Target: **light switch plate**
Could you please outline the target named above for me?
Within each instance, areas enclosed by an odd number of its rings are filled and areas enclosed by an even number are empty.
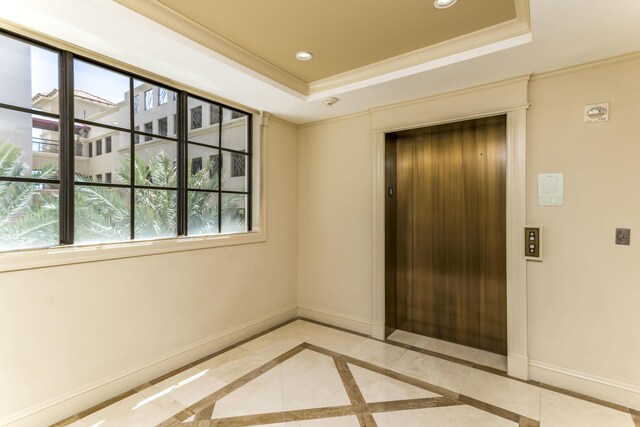
[[[616,245],[630,245],[630,229],[626,228],[616,228],[616,230],[615,241]]]
[[[535,261],[542,261],[542,227],[537,225],[526,225],[524,231],[524,255],[525,259]]]

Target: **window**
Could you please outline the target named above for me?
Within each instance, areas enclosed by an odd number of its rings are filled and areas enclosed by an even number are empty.
[[[144,124],[144,131],[147,133],[152,133],[153,131],[153,123],[151,122],[149,122]],[[150,135],[145,135],[144,139],[145,141],[149,141],[153,139],[152,138]]]
[[[220,156],[219,154],[209,155],[209,159],[210,165],[209,174],[210,178],[212,178],[216,175],[218,174],[220,166]]]
[[[225,133],[210,127],[208,122],[228,117],[230,108],[189,93],[177,97],[175,88],[162,88],[146,78],[127,73],[91,60],[74,57],[73,53],[40,46],[36,43],[1,33],[0,44],[7,52],[3,59],[0,87],[17,87],[20,91],[0,91],[0,160],[14,164],[0,166],[0,200],[4,209],[0,209],[0,251],[61,245],[76,245],[193,235],[251,231],[251,193],[245,177],[251,174],[251,115],[246,115],[244,123],[234,124],[232,132]],[[152,114],[141,111],[152,109],[156,89],[158,105],[165,105],[173,98],[176,102],[167,114]],[[73,99],[74,109],[59,108],[58,99]],[[74,80],[59,79],[60,72],[67,69]],[[232,154],[239,154],[241,163],[233,167]],[[70,58],[70,62],[60,63],[61,53]],[[173,116],[173,129],[168,129],[169,113]],[[142,136],[153,144],[139,145]],[[87,161],[95,155],[102,157],[97,161]],[[66,171],[62,180],[59,170]],[[199,129],[192,135],[190,129]]]
[[[244,116],[245,115],[237,111],[233,110],[231,112],[231,119],[236,119],[240,118]]]
[[[177,99],[177,92],[173,92],[173,101],[176,101]]]
[[[198,129],[202,127],[202,108],[203,107],[199,106],[191,109],[191,129]]]
[[[168,130],[167,125],[168,127],[167,118],[166,117],[158,119],[158,134],[162,136],[167,136],[168,134]]]
[[[153,89],[149,89],[144,92],[145,100],[145,110],[149,110],[153,108]]]
[[[232,166],[231,175],[233,177],[241,177],[245,176],[246,156],[242,154],[235,153],[231,153],[231,158]]]
[[[219,124],[220,120],[220,116],[221,110],[219,106],[217,105],[211,104],[210,107],[210,124],[212,125]]]
[[[198,158],[193,158],[191,161],[191,175],[195,175],[202,170],[202,158],[200,157],[196,157]]]
[[[168,101],[168,90],[165,88],[159,88],[158,91],[158,105],[160,106],[166,104]]]

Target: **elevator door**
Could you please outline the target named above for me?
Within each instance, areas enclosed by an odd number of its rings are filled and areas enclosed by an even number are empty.
[[[388,326],[502,354],[507,352],[506,310],[506,117],[499,116],[396,133],[387,137],[387,180],[386,265]]]

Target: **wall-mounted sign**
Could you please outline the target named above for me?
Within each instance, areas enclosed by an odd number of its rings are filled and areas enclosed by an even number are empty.
[[[538,206],[563,206],[563,173],[547,173],[543,174],[538,174]]]

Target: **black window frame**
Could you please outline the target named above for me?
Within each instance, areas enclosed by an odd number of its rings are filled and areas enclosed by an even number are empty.
[[[137,239],[135,235],[135,210],[134,189],[141,187],[133,182],[126,184],[99,182],[90,182],[82,183],[76,180],[75,165],[75,139],[74,130],[76,123],[104,128],[130,134],[130,151],[135,154],[136,137],[140,135],[149,136],[135,129],[134,114],[140,112],[139,103],[137,110],[134,100],[140,94],[134,94],[134,82],[142,81],[151,85],[161,85],[157,81],[138,74],[129,72],[91,58],[38,41],[0,28],[0,37],[9,37],[39,48],[43,48],[58,54],[59,98],[59,113],[52,113],[16,106],[0,104],[1,108],[58,118],[60,124],[59,135],[61,149],[59,161],[59,179],[51,180],[30,179],[45,188],[50,185],[57,185],[59,189],[59,244],[51,247],[79,244],[75,242],[74,229],[74,196],[77,185],[86,185],[130,189],[131,203],[130,225],[131,231],[129,239],[118,241],[123,242],[149,239]],[[161,84],[173,93],[177,104],[177,121],[178,127],[175,137],[162,137],[167,140],[176,142],[178,150],[177,160],[178,178],[177,187],[147,188],[163,190],[175,190],[177,194],[177,211],[176,237],[188,236],[187,199],[189,193],[193,191],[202,191],[217,194],[219,199],[227,194],[237,194],[246,196],[246,220],[244,230],[240,234],[251,232],[253,228],[252,219],[253,192],[252,183],[253,147],[253,114],[188,92]],[[187,178],[188,145],[210,146],[189,141],[188,134],[190,127],[188,97],[196,98],[206,103],[210,103],[246,116],[247,152],[243,152],[247,157],[247,184],[246,191],[233,191],[220,188],[213,190],[192,189],[188,187]],[[111,125],[74,117],[74,60],[80,60],[117,73],[127,76],[130,82],[129,101],[130,123],[126,126]],[[211,235],[222,234],[222,213],[220,202],[218,208],[218,231]],[[222,159],[222,153],[235,151],[223,148],[220,140],[216,149]],[[93,143],[87,142],[89,157],[93,157]],[[220,177],[222,176],[222,160],[218,163]],[[0,181],[11,181],[11,177],[0,177]],[[200,129],[203,124],[202,111],[200,117]],[[132,173],[135,165],[131,162]],[[224,121],[221,116],[220,125]],[[151,98],[153,103],[153,92]]]
[[[109,136],[105,137],[105,153],[111,153],[112,151],[112,136]]]
[[[100,138],[95,141],[96,145],[96,157],[102,155],[102,139]]]

